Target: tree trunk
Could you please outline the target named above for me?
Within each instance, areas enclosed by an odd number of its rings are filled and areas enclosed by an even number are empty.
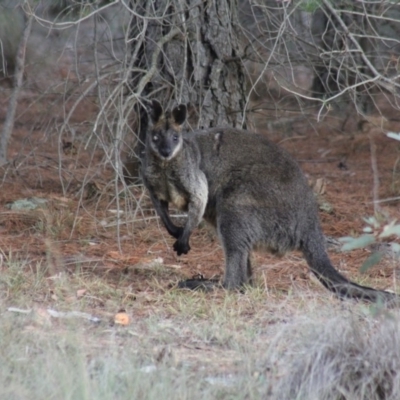
[[[238,29],[237,0],[213,1],[209,0],[200,3],[196,0],[155,0],[151,2],[141,0],[140,4],[130,2],[140,16],[135,16],[131,27],[132,55],[136,57],[132,65],[144,72],[134,72],[132,79],[132,90],[140,95],[158,99],[166,108],[181,102],[189,105],[191,123],[193,127],[206,128],[219,125],[238,127],[245,125],[245,83],[241,59],[241,48]],[[155,72],[147,82],[141,81],[144,75],[150,71]]]
[[[158,99],[166,110],[182,102],[188,106],[189,116],[188,120],[191,128],[206,128],[217,126],[246,127],[245,107],[246,99],[238,16],[238,0],[206,1],[200,3],[196,0],[131,0],[130,5],[133,12],[129,34],[132,43],[130,65],[132,69],[130,88],[136,98],[140,95],[141,101],[135,106],[138,119],[137,133],[138,141],[134,154],[125,161],[125,177],[129,180],[138,178],[138,159],[143,152],[148,120],[143,100]]]
[[[33,17],[29,16],[25,26],[23,34],[19,42],[15,63],[15,68],[13,80],[13,90],[8,105],[7,113],[2,131],[0,137],[0,166],[1,166],[7,163],[7,154],[9,142],[14,128],[14,121],[20,90],[22,86],[25,63],[26,46],[31,30]]]

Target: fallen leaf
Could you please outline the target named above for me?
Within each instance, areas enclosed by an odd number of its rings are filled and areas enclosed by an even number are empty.
[[[122,311],[116,314],[114,318],[114,323],[120,325],[126,326],[130,324],[130,320],[129,316],[126,312]]]
[[[321,195],[325,194],[326,190],[326,182],[324,178],[318,178],[315,183],[314,186],[314,192],[319,195]]]
[[[48,313],[46,309],[40,308],[36,308],[38,309],[34,309],[34,321],[38,324],[42,326],[51,326],[51,317]]]
[[[88,289],[79,289],[78,291],[77,289],[76,296],[78,299],[83,297],[86,294],[87,290]]]

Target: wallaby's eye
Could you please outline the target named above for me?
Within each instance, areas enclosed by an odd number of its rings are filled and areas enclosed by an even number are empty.
[[[173,137],[173,141],[176,142],[178,141],[178,135],[174,134]]]
[[[153,141],[156,142],[159,140],[159,135],[158,134],[154,134],[153,137]]]

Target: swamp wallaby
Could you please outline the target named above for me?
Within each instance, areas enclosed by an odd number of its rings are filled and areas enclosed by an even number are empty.
[[[182,104],[165,114],[158,101],[153,101],[150,117],[152,123],[147,132],[145,150],[142,160],[142,176],[156,210],[169,233],[177,239],[173,247],[179,256],[190,251],[189,238],[193,230],[203,218],[215,227],[223,247],[225,258],[225,273],[222,285],[228,289],[240,288],[251,281],[250,253],[253,247],[260,245],[275,253],[281,254],[297,248],[302,251],[312,271],[324,286],[341,297],[358,298],[396,304],[398,297],[394,294],[358,285],[348,280],[334,268],[326,252],[324,238],[320,226],[316,201],[304,175],[295,160],[285,151],[262,135],[229,128],[215,128],[193,132],[182,132],[182,126],[186,119],[186,107]],[[169,202],[188,213],[187,220],[183,228],[177,226],[171,221],[168,210]]]

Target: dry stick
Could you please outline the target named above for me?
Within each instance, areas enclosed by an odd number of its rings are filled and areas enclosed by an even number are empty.
[[[18,98],[21,87],[22,86],[26,51],[26,45],[30,34],[32,23],[32,16],[29,16],[25,26],[24,32],[19,44],[16,59],[16,64],[13,84],[14,88],[10,98],[6,117],[3,128],[2,134],[0,138],[0,165],[7,164],[7,153],[9,141],[14,127],[14,122]]]
[[[177,28],[170,30],[170,32],[164,36],[156,43],[157,47],[155,49],[153,55],[152,53],[151,65],[148,71],[142,78],[138,84],[135,96],[139,97],[143,91],[146,85],[153,77],[157,71],[157,63],[158,57],[161,52],[163,45],[167,43],[173,39],[177,34],[181,33],[181,30]]]
[[[35,20],[42,26],[48,28],[64,29],[68,29],[72,27],[80,24],[84,21],[90,19],[94,15],[104,11],[104,10],[113,6],[121,2],[120,0],[116,0],[111,3],[105,4],[104,6],[97,8],[93,11],[76,20],[72,21],[60,22],[52,22],[46,19],[42,18],[35,14]]]
[[[370,149],[371,159],[371,166],[373,174],[373,197],[374,211],[374,215],[375,215],[380,211],[379,200],[379,176],[377,163],[376,152],[376,145],[373,139],[372,134],[369,134]]]

